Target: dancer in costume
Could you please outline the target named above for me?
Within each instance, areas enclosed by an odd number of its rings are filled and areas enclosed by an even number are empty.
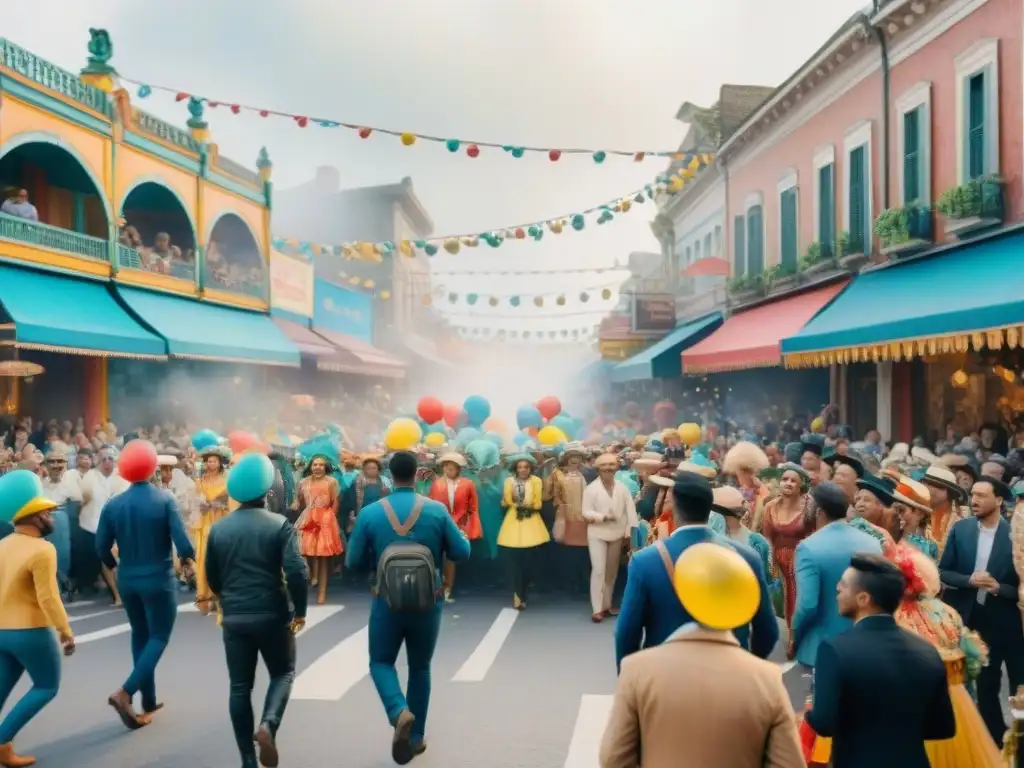
[[[931,537],[936,545],[935,560],[941,557],[949,532],[956,523],[965,516],[963,508],[969,501],[969,491],[964,489],[954,471],[940,464],[933,464],[926,471],[921,480],[928,488],[930,495],[930,529]]]
[[[513,588],[513,607],[517,610],[525,609],[526,605],[535,549],[551,540],[540,514],[543,493],[541,479],[533,474],[536,464],[536,460],[526,454],[517,454],[508,459],[515,475],[506,478],[504,485],[503,504],[507,511],[497,538],[498,546],[506,548]]]
[[[743,495],[748,505],[742,524],[754,531],[761,531],[764,514],[764,506],[769,496],[769,489],[757,478],[757,474],[771,466],[768,457],[760,447],[753,442],[743,441],[733,446],[726,454],[722,463],[722,472],[735,478],[736,485]]]
[[[196,481],[197,514],[194,518],[193,533],[195,544],[196,564],[195,573],[197,597],[196,603],[202,613],[207,614],[216,608],[216,601],[209,589],[205,572],[205,554],[207,538],[211,527],[229,512],[230,504],[227,488],[228,467],[231,457],[230,450],[221,446],[211,446],[198,453],[203,464],[202,474]]]
[[[767,540],[763,535],[753,532],[742,523],[747,504],[741,491],[735,488],[727,486],[713,488],[713,498],[712,509],[722,515],[726,522],[728,538],[752,548],[759,556],[764,566],[766,575],[770,578],[773,571],[771,548]]]
[[[0,723],[0,765],[4,768],[26,768],[35,764],[35,758],[16,754],[12,743],[17,734],[57,695],[61,677],[61,652],[52,630],[57,631],[65,655],[70,656],[75,651],[75,643],[66,612],[61,601],[57,577],[57,554],[53,545],[44,539],[54,528],[51,512],[57,507],[54,502],[44,497],[40,479],[29,470],[13,470],[0,477],[0,522],[13,526],[14,532],[0,540],[0,711],[26,670],[33,684]]]
[[[332,470],[329,458],[318,454],[311,459],[307,476],[299,483],[296,503],[301,512],[295,527],[299,534],[299,549],[308,562],[310,585],[318,588],[317,604],[325,604],[333,558],[341,556],[344,550],[338,519],[340,500],[340,489],[338,481],[329,474]]]
[[[473,541],[483,537],[479,513],[479,499],[475,483],[469,478],[461,477],[461,473],[467,463],[465,457],[457,453],[449,453],[441,456],[438,462],[442,469],[444,475],[433,482],[428,497],[443,504],[459,528],[469,541]],[[453,603],[452,592],[455,583],[456,567],[453,561],[445,560],[443,567],[444,594],[446,603]]]
[[[552,538],[569,551],[560,553],[559,560],[562,570],[562,583],[568,589],[574,592],[583,586],[585,577],[585,562],[587,562],[587,522],[583,514],[583,495],[587,485],[581,469],[584,452],[581,443],[569,443],[565,447],[560,458],[565,464],[552,474],[552,495],[555,508],[555,519],[552,531]]]
[[[775,568],[773,575],[781,580],[783,589],[784,613],[787,628],[791,629],[796,602],[795,553],[798,544],[816,530],[812,516],[813,503],[808,493],[811,478],[802,467],[791,463],[780,464],[781,475],[779,480],[780,496],[767,502],[761,532],[771,547]]]
[[[901,534],[899,541],[912,546],[937,562],[939,557],[939,545],[932,537],[929,524],[932,513],[930,502],[930,492],[928,487],[910,478],[902,477],[895,487],[892,511],[897,517],[895,531]]]
[[[346,533],[350,533],[354,526],[359,513],[363,508],[389,495],[390,491],[390,486],[387,480],[382,477],[383,466],[381,458],[376,455],[367,455],[362,457],[361,470],[342,495],[340,510]]]

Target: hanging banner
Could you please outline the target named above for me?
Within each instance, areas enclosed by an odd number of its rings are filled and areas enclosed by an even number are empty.
[[[289,257],[275,250],[271,250],[269,264],[270,280],[271,310],[279,310],[304,317],[312,317],[314,309],[314,266],[309,262]]]
[[[313,314],[313,329],[321,329],[349,336],[368,343],[373,343],[373,296],[348,289],[320,279],[315,279],[315,304]]]

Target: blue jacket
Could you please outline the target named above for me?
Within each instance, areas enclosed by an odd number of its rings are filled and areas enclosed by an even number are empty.
[[[616,663],[618,667],[625,656],[645,648],[659,645],[683,625],[694,621],[681,604],[657,547],[649,546],[633,555],[629,565],[626,586],[615,631]],[[718,535],[706,526],[683,526],[664,542],[674,562],[685,549],[697,543],[712,541],[733,547],[748,563],[758,576],[761,590],[761,602],[752,623],[753,638],[748,647],[757,657],[766,658],[778,642],[779,629],[771,600],[766,574],[760,558],[751,548]],[[734,633],[742,645],[747,646],[751,629],[744,627]]]
[[[819,646],[822,642],[846,631],[853,626],[851,620],[839,616],[836,594],[836,588],[853,555],[857,553],[881,554],[881,545],[877,539],[838,520],[826,526],[799,543],[795,555],[796,602],[792,623],[792,641],[796,651],[796,658],[802,665],[815,666]]]
[[[390,545],[399,541],[410,541],[427,547],[431,551],[436,567],[441,568],[442,556],[453,562],[468,560],[471,552],[470,543],[458,528],[443,504],[420,496],[410,487],[397,487],[387,498],[400,524],[406,521],[417,498],[424,500],[420,516],[407,536],[401,537],[396,533],[389,521],[381,500],[365,506],[356,517],[356,523],[349,538],[346,565],[349,569],[375,571],[382,552]]]
[[[185,531],[174,496],[145,482],[132,484],[126,491],[108,501],[102,509],[96,536],[96,551],[102,562],[109,567],[117,567],[118,582],[122,590],[146,591],[173,587],[172,541],[181,559],[192,559],[195,555],[193,547]],[[115,561],[111,551],[116,543],[120,560]]]

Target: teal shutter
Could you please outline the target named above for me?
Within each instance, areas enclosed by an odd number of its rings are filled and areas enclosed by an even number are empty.
[[[746,256],[745,219],[742,215],[734,217],[734,233],[733,244],[734,256],[733,275],[738,276],[743,275],[745,271]]]
[[[780,199],[780,210],[781,242],[780,265],[796,270],[797,262],[798,239],[797,226],[797,189],[793,187],[782,192]]]
[[[865,253],[866,210],[865,199],[865,146],[859,146],[849,153],[849,253]]]
[[[904,187],[903,204],[907,205],[918,201],[921,197],[921,165],[922,161],[921,152],[921,116],[922,106],[903,114],[903,132],[904,142],[903,173]]]
[[[981,72],[969,78],[968,87],[968,177],[973,179],[986,174],[986,159],[985,155],[986,133],[986,114],[985,73]]]
[[[834,167],[831,163],[819,169],[819,208],[818,212],[819,218],[819,241],[823,257],[828,258],[832,255],[835,238],[834,173]]]
[[[763,214],[762,206],[754,206],[747,211],[747,272],[751,275],[760,275],[764,270]]]

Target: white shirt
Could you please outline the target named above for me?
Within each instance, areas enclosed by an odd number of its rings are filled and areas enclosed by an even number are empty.
[[[454,480],[450,478],[446,478],[450,511],[454,511],[456,491],[458,483],[458,479]]]
[[[90,501],[84,504],[80,514],[79,523],[80,527],[87,532],[95,534],[98,528],[99,520],[103,507],[109,499],[121,493],[128,488],[129,484],[115,472],[109,476],[105,476],[97,469],[90,469],[82,479],[82,489],[91,493]]]
[[[64,507],[68,500],[82,502],[82,496],[81,487],[77,477],[65,472],[59,481],[53,482],[47,477],[42,480],[44,495],[60,507]]]
[[[998,530],[998,525],[990,528],[983,525],[979,521],[978,542],[974,572],[987,571],[989,561],[993,547],[996,534]],[[977,593],[977,603],[984,605],[988,593],[980,588]]]
[[[619,481],[614,481],[613,490],[610,495],[600,478],[588,484],[584,492],[582,502],[582,514],[588,522],[588,539],[595,539],[610,542],[627,537],[632,527],[638,524],[634,501],[627,487]]]

